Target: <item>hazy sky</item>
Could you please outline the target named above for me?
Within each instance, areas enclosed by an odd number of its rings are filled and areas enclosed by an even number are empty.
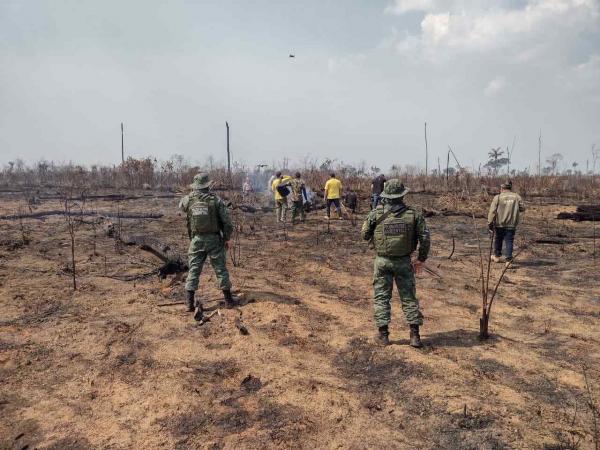
[[[464,166],[478,165],[491,147],[511,145],[516,135],[514,164],[536,170],[538,135],[541,127],[544,155],[561,152],[568,166],[576,160],[584,167],[594,142],[600,147],[600,0],[302,0],[129,1],[121,0],[0,0],[0,164],[20,157],[30,162],[43,158],[58,161],[118,163],[120,159],[120,122],[124,121],[126,155],[164,158],[176,153],[202,163],[210,154],[221,160],[225,151],[225,120],[230,122],[233,157],[248,164],[281,160],[284,155],[299,161],[307,155],[388,167],[393,164],[424,164],[423,122],[427,120],[431,168],[451,145]]]

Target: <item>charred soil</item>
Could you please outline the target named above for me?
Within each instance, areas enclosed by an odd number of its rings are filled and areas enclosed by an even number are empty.
[[[390,347],[375,347],[372,313],[372,251],[360,239],[359,230],[365,211],[356,219],[325,222],[322,211],[310,213],[307,222],[294,226],[276,226],[272,213],[236,211],[236,264],[228,263],[240,307],[224,309],[211,267],[206,265],[197,294],[209,311],[220,311],[201,327],[184,310],[184,277],[174,274],[161,279],[156,272],[163,262],[138,247],[120,245],[101,231],[101,226],[86,217],[77,229],[75,239],[77,291],[71,285],[70,240],[65,219],[59,215],[0,222],[0,449],[259,448],[594,449],[593,410],[589,392],[600,399],[600,254],[593,260],[592,223],[556,220],[558,206],[531,204],[516,240],[517,247],[530,243],[501,284],[492,313],[489,341],[478,340],[478,321],[481,305],[477,240],[472,217],[457,215],[428,217],[433,243],[429,266],[443,277],[422,274],[416,283],[426,323],[421,333],[425,346],[421,351],[408,347],[408,331],[395,292]],[[175,198],[122,199],[118,209],[106,198],[91,199],[85,206],[91,211],[127,212],[120,225],[124,232],[153,236],[185,255],[188,241],[183,217],[177,213]],[[0,215],[11,215],[20,208],[18,199],[0,198]],[[48,199],[38,208],[60,211],[60,200]],[[431,207],[428,200],[412,194],[408,201],[418,207]],[[476,219],[482,240],[487,241],[484,219]],[[501,265],[493,265],[492,281],[500,274]]]

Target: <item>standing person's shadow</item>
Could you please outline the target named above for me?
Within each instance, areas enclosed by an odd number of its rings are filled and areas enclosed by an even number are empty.
[[[464,347],[466,348],[489,344],[498,342],[502,337],[497,335],[491,335],[487,340],[481,340],[479,337],[479,332],[474,330],[457,329],[457,330],[435,333],[431,333],[421,332],[421,338],[425,348],[430,347]],[[391,340],[391,345],[409,345],[409,339]]]

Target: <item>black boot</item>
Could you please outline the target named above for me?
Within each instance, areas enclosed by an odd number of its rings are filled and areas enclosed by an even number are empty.
[[[201,303],[198,303],[198,305],[196,311],[194,315],[194,319],[199,322],[201,322],[203,319],[203,307]]]
[[[187,295],[186,302],[187,308],[187,312],[194,312],[195,304],[195,291],[191,290],[186,290]]]
[[[229,309],[233,308],[233,307],[237,306],[237,301],[233,296],[231,292],[231,290],[227,289],[223,291],[224,298],[226,302],[226,308]]]
[[[419,331],[419,325],[415,325],[411,324],[410,327],[410,346],[417,348],[419,348],[423,347],[423,345],[420,338]]]
[[[389,345],[389,334],[388,327],[389,326],[385,325],[378,328],[378,334],[376,337],[376,342],[380,345],[385,346]]]

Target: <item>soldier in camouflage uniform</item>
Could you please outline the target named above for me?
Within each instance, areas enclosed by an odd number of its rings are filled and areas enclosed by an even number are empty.
[[[186,213],[188,233],[191,240],[188,252],[189,264],[189,270],[185,287],[187,294],[187,311],[194,312],[195,292],[198,287],[199,279],[205,261],[208,257],[214,270],[228,307],[234,306],[235,302],[232,296],[229,275],[226,265],[226,252],[233,228],[227,208],[223,200],[209,190],[212,184],[207,174],[201,173],[195,176],[191,185],[192,192],[184,197],[180,202],[179,207]],[[196,320],[201,321],[203,317],[203,308],[200,300],[194,316]]]
[[[398,179],[386,181],[383,193],[381,195],[382,203],[368,215],[362,227],[362,238],[373,242],[377,253],[374,264],[374,318],[379,331],[377,341],[383,345],[389,345],[389,336],[388,325],[391,319],[391,300],[394,279],[400,296],[403,311],[410,328],[410,345],[414,347],[422,347],[418,328],[424,322],[416,295],[415,278],[414,273],[419,270],[427,258],[430,246],[430,237],[428,228],[422,215],[404,204],[403,198],[409,191]],[[419,245],[418,258],[413,267],[410,256],[417,248],[417,241]]]
[[[290,182],[291,191],[292,210],[292,223],[294,225],[299,214],[302,222],[306,221],[305,220],[304,198],[305,192],[305,183],[303,179],[302,180],[301,175],[298,171]]]

